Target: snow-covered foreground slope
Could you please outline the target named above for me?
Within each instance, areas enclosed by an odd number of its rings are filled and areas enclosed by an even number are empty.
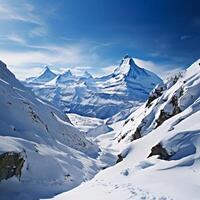
[[[36,200],[40,198],[50,197],[62,191],[68,190],[78,185],[82,182],[91,178],[103,167],[109,165],[103,162],[109,154],[102,152],[97,145],[87,140],[79,130],[74,127],[67,116],[48,103],[39,99],[31,92],[21,84],[7,68],[3,62],[0,62],[0,194],[0,199],[18,199],[23,200],[32,199]],[[109,164],[112,163],[109,159]]]
[[[153,73],[143,68],[141,68],[136,65],[131,57],[125,56],[117,69],[110,75],[99,78],[94,78],[87,72],[82,75],[84,76],[74,76],[69,70],[62,74],[60,74],[49,80],[54,74],[49,72],[48,68],[38,77],[32,79],[28,79],[27,82],[28,86],[33,88],[34,93],[42,98],[51,102],[62,109],[65,113],[75,113],[80,115],[104,119],[109,118],[123,110],[123,114],[119,115],[111,121],[116,121],[116,119],[123,119],[128,116],[130,109],[139,105],[147,99],[149,93],[157,84],[161,82],[161,79]],[[44,77],[45,73],[47,77]],[[40,80],[42,75],[42,81]]]
[[[200,175],[199,171],[200,167],[200,92],[200,59],[184,72],[174,78],[171,79],[166,83],[157,87],[150,96],[148,101],[130,116],[128,119],[113,126],[115,131],[98,137],[97,141],[105,147],[120,151],[118,164],[102,171],[90,181],[82,184],[75,189],[57,196],[53,199],[62,200],[66,199],[71,200],[81,199],[94,200],[119,200],[138,199],[167,200],[200,200]]]

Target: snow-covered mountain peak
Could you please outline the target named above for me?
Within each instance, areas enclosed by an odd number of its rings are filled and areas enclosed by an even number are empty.
[[[111,117],[122,110],[128,108],[127,112],[129,113],[129,108],[132,106],[137,107],[140,103],[145,101],[148,97],[150,91],[158,84],[163,81],[153,73],[147,70],[141,68],[136,65],[133,60],[130,56],[126,55],[119,66],[113,73],[103,77],[95,78],[87,71],[83,72],[80,76],[73,75],[70,71],[68,71],[62,74],[59,74],[51,80],[47,82],[35,83],[27,81],[32,88],[36,95],[40,96],[41,98],[49,101],[53,103],[59,107],[65,112],[75,113],[86,116],[92,117],[96,117],[104,119]]]
[[[85,72],[84,70],[83,77],[86,78],[93,78],[93,76],[86,70]]]
[[[73,76],[72,72],[70,71],[72,70],[69,70],[65,71],[62,75],[62,76],[69,77]]]
[[[50,68],[48,67],[50,66],[45,66],[41,73],[40,72],[39,76],[44,75],[57,75],[53,72],[52,72]]]
[[[133,59],[128,55],[125,55],[121,62],[121,64],[119,66],[114,72],[115,75],[121,74],[126,75],[128,75],[129,71],[130,73],[131,68],[136,68],[138,67],[135,63]]]
[[[128,55],[125,55],[121,62],[119,66],[114,72],[114,73],[116,76],[119,75],[123,75],[123,76],[135,79],[138,79],[140,77],[148,77],[152,75],[153,74],[148,72],[150,71],[143,69],[145,68],[139,68],[141,67],[137,66],[133,59],[133,58]]]
[[[48,82],[54,79],[57,75],[53,72],[52,72],[48,66],[45,66],[43,70],[39,75],[40,76],[35,77],[32,81],[31,79],[31,82],[36,83],[43,83]]]

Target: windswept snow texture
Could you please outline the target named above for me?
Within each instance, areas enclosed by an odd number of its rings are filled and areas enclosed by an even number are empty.
[[[99,78],[95,78],[86,71],[82,76],[75,76],[69,71],[58,75],[53,79],[49,79],[49,69],[46,77],[42,76],[42,79],[47,81],[41,81],[41,75],[33,80],[29,78],[27,81],[28,86],[33,88],[34,93],[38,96],[53,103],[55,105],[60,108],[66,113],[74,113],[85,116],[104,119],[109,118],[118,113],[126,109],[126,114],[124,117],[128,116],[130,108],[136,107],[146,100],[150,92],[157,84],[162,82],[160,78],[153,73],[136,65],[131,57],[125,55],[120,65],[112,74]],[[120,119],[124,119],[122,115]]]
[[[3,62],[0,62],[0,167],[0,182],[1,200],[6,199],[32,199],[36,200],[40,198],[46,198],[62,191],[68,190],[93,177],[101,168],[107,164],[102,161],[101,153],[106,160],[106,157],[95,144],[87,140],[78,129],[74,127],[66,115],[51,105],[37,98],[33,93],[23,86],[7,68]]]
[[[200,167],[200,92],[200,59],[185,71],[177,75],[158,87],[152,92],[148,101],[131,115],[127,120],[113,125],[114,131],[108,134],[99,136],[98,139],[99,143],[106,145],[108,148],[118,150],[121,162],[114,166],[102,171],[93,179],[87,183],[83,183],[75,189],[57,196],[54,200],[75,200],[80,198],[90,200],[99,200],[103,199],[110,200],[146,199],[155,200],[200,200],[200,175],[199,171]]]

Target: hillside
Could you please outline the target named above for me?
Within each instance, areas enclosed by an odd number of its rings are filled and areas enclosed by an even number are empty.
[[[108,134],[100,136],[96,139],[102,146],[119,151],[118,158],[118,164],[105,170],[100,172],[95,178],[71,191],[57,196],[53,199],[60,200],[66,199],[75,200],[80,196],[84,199],[93,200],[98,200],[102,199],[111,200],[115,199],[125,200],[129,199],[172,200],[198,200],[200,195],[199,189],[200,185],[199,181],[200,177],[199,171],[200,155],[200,125],[199,121],[200,117],[200,94],[199,90],[200,84],[200,59],[183,72],[173,77],[169,80],[155,88],[150,95],[148,100],[125,121],[113,125],[114,131]]]
[[[38,98],[28,89],[23,86],[7,68],[3,62],[0,62],[0,151],[0,181],[1,199],[36,199],[53,195],[59,192],[68,190],[93,177],[103,166],[108,165],[106,161],[106,157],[96,144],[86,139],[80,131],[74,127],[66,115],[48,103]]]

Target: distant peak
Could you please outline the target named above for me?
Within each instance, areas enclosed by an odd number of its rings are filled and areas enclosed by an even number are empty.
[[[135,65],[136,67],[136,65],[132,57],[127,54],[126,54],[122,60],[121,65],[125,62],[127,64],[131,65]]]
[[[49,72],[47,73],[53,73],[54,74],[49,67],[49,66],[46,65],[41,73],[41,74]]]
[[[92,78],[92,75],[86,70],[83,75],[83,76],[88,78]]]
[[[43,70],[38,76],[34,78],[31,82],[47,82],[51,80],[56,77],[56,74],[50,70],[51,69],[47,66],[45,66]]]
[[[127,59],[128,58],[133,59],[127,54],[126,54],[123,59]]]
[[[70,69],[69,69],[63,73],[63,75],[68,76],[72,76],[72,73]]]
[[[132,57],[130,57],[127,53],[122,60],[119,66],[114,72],[115,75],[119,74],[128,75],[130,71],[136,70],[140,69],[135,63]]]

